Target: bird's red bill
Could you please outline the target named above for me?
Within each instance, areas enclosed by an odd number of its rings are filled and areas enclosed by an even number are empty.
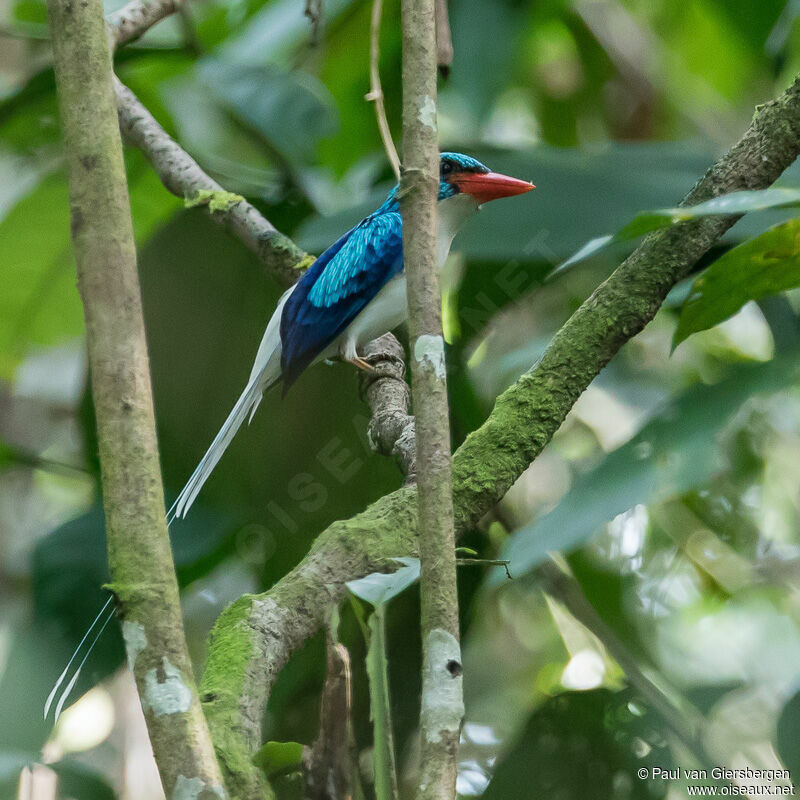
[[[473,196],[478,203],[482,204],[497,199],[522,194],[535,188],[534,184],[499,173],[490,172],[482,174],[478,173],[466,174],[458,177],[457,182],[461,192]]]

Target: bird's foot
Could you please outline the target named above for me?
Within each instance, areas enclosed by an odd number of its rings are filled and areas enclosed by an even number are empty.
[[[344,359],[349,363],[355,366],[359,369],[370,374],[374,374],[376,371],[374,367],[362,357],[356,355],[355,357]]]

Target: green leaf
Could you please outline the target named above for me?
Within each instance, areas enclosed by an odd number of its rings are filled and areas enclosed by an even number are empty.
[[[696,279],[683,305],[673,340],[673,349],[692,334],[712,327],[736,313],[745,303],[800,286],[800,217],[776,226],[727,252]]]
[[[350,581],[346,583],[349,590],[358,597],[370,603],[376,608],[383,606],[419,579],[420,569],[419,559],[407,557],[399,557],[392,560],[404,564],[404,566],[391,573],[373,573],[360,579]]]
[[[47,24],[47,12],[46,5],[40,0],[17,0],[13,5],[13,18],[16,22],[41,24],[43,26]]]
[[[378,605],[368,621],[369,633],[366,666],[369,686],[370,702],[370,717],[373,722],[375,782],[376,800],[395,800],[398,796],[397,778],[388,676],[388,662],[386,648],[386,623],[384,606]]]
[[[735,366],[724,381],[711,386],[697,385],[684,392],[646,425],[631,441],[609,454],[591,471],[577,478],[571,489],[553,511],[516,533],[504,548],[501,557],[509,559],[512,572],[515,576],[534,569],[553,551],[571,551],[584,543],[615,517],[639,503],[651,503],[683,493],[705,482],[714,472],[724,467],[724,455],[715,442],[715,437],[746,400],[755,393],[774,392],[795,384],[800,374],[799,352],[795,351],[764,364]],[[490,579],[496,584],[503,579],[494,574]]]
[[[800,774],[800,690],[787,701],[782,710],[777,725],[777,750],[784,765],[794,775]]]
[[[524,262],[547,262],[555,265],[583,244],[587,239],[616,229],[642,209],[668,205],[684,194],[707,167],[713,155],[700,147],[662,143],[642,145],[611,144],[602,148],[580,150],[542,146],[523,150],[489,149],[485,145],[462,142],[456,148],[477,157],[493,170],[532,180],[538,189],[523,196],[486,204],[474,219],[465,224],[454,242],[454,248],[468,259],[495,262],[514,259]],[[299,241],[309,252],[320,252],[382,202],[391,185],[387,183],[377,189],[369,200],[347,211],[324,217],[312,217],[300,226]]]
[[[14,368],[30,346],[49,346],[79,336],[83,329],[83,316],[75,281],[74,261],[70,250],[67,187],[62,174],[47,177],[39,187],[15,206],[0,224],[0,239],[3,243],[3,257],[0,261],[0,279],[4,287],[0,300],[0,376],[10,377]]]
[[[65,177],[59,172],[46,177],[30,194],[15,205],[0,223],[0,239],[3,255],[0,261],[0,281],[4,287],[0,297],[0,377],[10,377],[18,364],[32,348],[56,345],[80,336],[83,331],[83,311],[76,286],[75,267],[70,240],[68,195]],[[141,243],[181,205],[161,186],[158,178],[139,154],[129,159],[129,182],[133,217],[137,242]]]
[[[711,199],[693,206],[668,208],[651,211],[641,212],[622,228],[612,235],[605,235],[591,240],[555,269],[552,274],[556,274],[593,255],[610,244],[632,240],[650,232],[676,224],[707,216],[722,216],[738,215],[753,211],[800,206],[800,190],[785,188],[771,188],[762,190],[736,192]]]
[[[302,767],[303,745],[296,742],[287,742],[268,741],[253,757],[253,763],[264,771],[269,778],[298,770]]]
[[[233,112],[235,116],[262,136],[272,149],[291,165],[312,159],[317,141],[321,138],[333,134],[338,127],[338,118],[327,91],[321,83],[311,75],[297,71],[286,72],[273,65],[260,66],[209,59],[202,63],[200,74],[203,81],[214,94],[218,102]]]

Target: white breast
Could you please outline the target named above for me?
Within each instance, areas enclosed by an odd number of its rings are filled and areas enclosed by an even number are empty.
[[[340,336],[325,352],[320,358],[328,358],[338,353],[351,360],[355,356],[357,349],[369,341],[394,329],[407,319],[406,281],[405,274],[401,273],[386,284]],[[437,205],[437,255],[439,268],[445,263],[454,237],[463,222],[475,213],[477,206],[473,198],[468,195],[459,195],[440,201]]]

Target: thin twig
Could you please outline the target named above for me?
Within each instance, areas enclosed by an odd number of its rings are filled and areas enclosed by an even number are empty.
[[[272,272],[287,286],[294,282],[313,259],[282,234],[248,202],[241,197],[227,192],[202,169],[164,130],[128,87],[115,78],[119,124],[126,142],[142,150],[166,188],[177,196],[190,201],[206,197],[205,204],[215,221],[226,225],[271,268]]]
[[[386,114],[379,68],[380,46],[380,30],[382,11],[382,0],[373,0],[371,17],[370,40],[370,92],[365,96],[365,100],[374,102],[378,127],[386,154],[397,180],[400,181],[400,159],[392,138]]]
[[[456,561],[458,566],[499,566],[503,567],[507,578],[510,580],[514,580],[509,568],[510,560],[503,559],[463,558],[459,557]]]

